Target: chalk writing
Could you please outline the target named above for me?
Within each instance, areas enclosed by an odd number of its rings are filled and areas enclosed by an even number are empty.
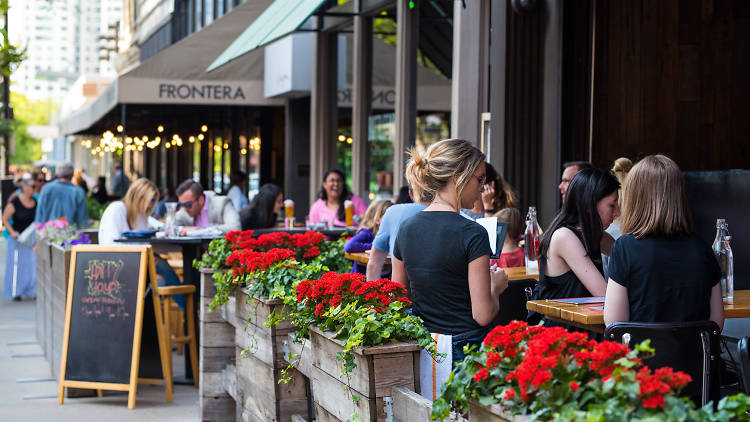
[[[119,300],[119,294],[121,290],[121,286],[118,277],[123,265],[123,260],[114,261],[110,261],[94,259],[89,261],[89,266],[84,272],[85,277],[88,281],[88,296],[95,297],[105,296],[115,300]]]

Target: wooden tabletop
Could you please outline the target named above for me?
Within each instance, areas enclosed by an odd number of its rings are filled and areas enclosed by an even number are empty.
[[[539,276],[538,272],[535,274],[526,274],[526,267],[511,267],[509,268],[503,268],[508,276],[509,281],[520,280],[533,279],[537,281],[539,280]]]
[[[533,300],[527,302],[527,309],[533,311],[538,312],[553,319],[590,329],[593,331],[602,332],[604,327],[604,323],[603,312],[589,309],[587,307],[595,305],[577,305],[559,302],[555,302],[551,300]],[[750,317],[750,290],[735,290],[733,303],[724,303],[725,318],[745,318]]]
[[[346,259],[358,262],[366,265],[369,261],[370,251],[355,253],[345,253]],[[390,266],[392,261],[387,256],[383,265]]]

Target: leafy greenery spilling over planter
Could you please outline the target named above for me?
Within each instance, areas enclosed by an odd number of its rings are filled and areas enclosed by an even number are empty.
[[[750,405],[750,398],[741,394],[722,399],[714,411],[711,403],[699,409],[687,398],[678,397],[679,392],[690,380],[690,375],[665,367],[654,371],[644,366],[639,356],[654,353],[647,340],[632,350],[619,343],[606,341],[600,342],[589,340],[585,333],[572,333],[560,327],[529,326],[525,323],[515,321],[505,326],[497,327],[488,334],[480,348],[469,355],[457,365],[440,397],[433,405],[432,419],[447,419],[452,408],[462,413],[468,411],[468,401],[476,400],[484,406],[499,404],[510,414],[530,414],[533,420],[576,421],[715,421],[750,420],[744,413]]]

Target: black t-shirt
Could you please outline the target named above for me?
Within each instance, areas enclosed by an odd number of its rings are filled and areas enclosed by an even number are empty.
[[[719,282],[721,275],[720,269],[711,249],[701,240],[694,235],[673,237],[652,236],[636,239],[631,233],[620,237],[613,245],[609,262],[609,278],[627,288],[631,321],[640,322],[677,322],[707,320],[710,315],[710,296],[712,287]]]
[[[410,285],[414,314],[422,318],[427,329],[437,333],[455,335],[480,328],[473,318],[468,281],[468,263],[484,255],[491,255],[488,233],[482,226],[454,212],[444,211],[427,212],[422,211],[406,220],[400,227],[394,247],[393,255],[404,263]]]
[[[21,233],[34,221],[36,208],[36,201],[34,198],[34,206],[30,208],[25,207],[18,196],[17,196],[11,201],[14,207],[15,212],[12,216],[13,221],[11,225],[15,231]]]

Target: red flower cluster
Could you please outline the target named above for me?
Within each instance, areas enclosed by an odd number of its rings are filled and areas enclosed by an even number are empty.
[[[410,305],[409,299],[405,297],[406,292],[403,286],[399,284],[386,279],[370,281],[365,281],[365,275],[354,273],[341,274],[334,272],[328,272],[318,280],[304,280],[299,283],[296,288],[297,301],[315,309],[314,313],[316,317],[320,317],[327,309],[341,305],[343,306],[356,301],[362,306],[371,306],[379,312],[384,312],[393,301],[400,301]]]
[[[294,257],[294,252],[287,249],[274,248],[266,252],[259,252],[245,249],[233,251],[227,259],[227,266],[231,267],[235,276],[250,273],[259,270],[267,268],[274,264]],[[236,282],[240,279],[236,278]]]
[[[643,367],[637,373],[636,378],[640,386],[640,391],[639,396],[642,401],[643,408],[650,408],[663,407],[665,400],[665,395],[681,389],[691,381],[691,377],[689,375],[679,371],[675,372],[672,368],[666,367],[660,368],[653,372],[647,367]]]
[[[611,377],[616,368],[620,368],[618,379],[627,371],[632,371],[620,359],[628,359],[638,367],[642,367],[642,361],[633,355],[627,346],[614,342],[588,340],[586,333],[568,331],[560,327],[529,326],[524,322],[514,321],[507,325],[496,327],[484,338],[484,354],[472,379],[478,383],[482,382],[497,383],[509,382],[518,388],[505,389],[501,397],[505,400],[515,400],[517,392],[525,403],[529,403],[536,399],[537,393],[553,386],[552,381],[561,376],[574,377],[565,386],[571,391],[578,391],[582,385],[597,379],[605,381]],[[634,376],[640,387],[640,397],[644,408],[655,408],[664,406],[665,394],[675,394],[690,381],[690,376],[681,372],[676,372],[669,368],[662,368],[653,372],[643,366]],[[504,380],[492,371],[501,365],[516,368],[506,375]]]
[[[228,232],[225,236],[225,240],[229,242],[232,250],[242,249],[246,249],[254,243],[253,235],[253,231],[249,230],[241,231],[237,230]]]

